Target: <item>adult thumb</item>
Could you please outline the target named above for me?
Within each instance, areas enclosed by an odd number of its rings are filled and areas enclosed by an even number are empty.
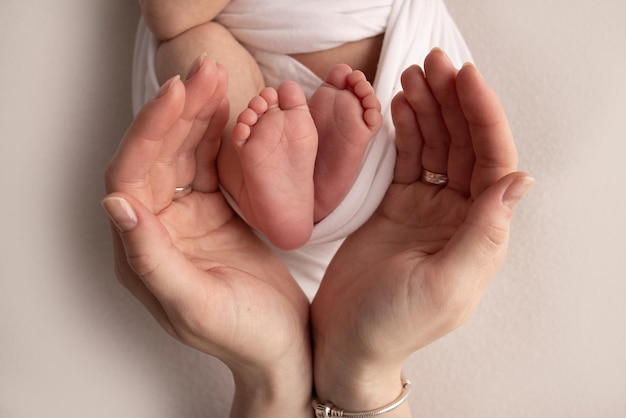
[[[107,214],[116,228],[121,242],[123,244],[126,261],[131,268],[160,300],[165,296],[173,297],[178,292],[179,283],[175,279],[181,275],[185,276],[191,267],[189,262],[172,243],[169,233],[155,215],[139,201],[127,195],[120,193],[114,193],[104,198],[102,204]],[[126,278],[120,278],[123,282]]]
[[[138,226],[138,217],[135,210],[125,197],[111,195],[104,198],[102,202],[102,205],[110,219],[120,233],[130,232]]]
[[[466,219],[448,245],[444,252],[448,267],[460,274],[453,276],[463,277],[467,284],[477,290],[485,288],[487,284],[502,265],[507,251],[511,221],[514,208],[517,204],[531,188],[534,182],[533,178],[524,172],[515,172],[507,175],[481,193],[472,204]]]

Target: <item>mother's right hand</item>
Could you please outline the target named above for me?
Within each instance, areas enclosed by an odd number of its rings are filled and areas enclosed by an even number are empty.
[[[365,410],[377,408],[396,398],[401,390],[401,368],[411,354],[453,330],[466,320],[503,263],[508,245],[509,229],[514,206],[532,185],[532,177],[517,171],[517,152],[504,110],[497,96],[473,66],[469,65],[458,71],[441,50],[434,50],[425,60],[426,74],[416,67],[407,68],[402,77],[403,91],[396,96],[392,105],[398,154],[394,178],[381,205],[369,221],[347,238],[331,262],[311,307],[311,314],[314,339],[314,375],[317,395],[348,410]],[[424,178],[423,169],[446,174],[450,181],[437,185]],[[411,416],[407,403],[385,416],[404,417]]]
[[[164,85],[155,99],[146,104],[127,131],[106,172],[107,196],[102,203],[113,222],[113,242],[117,277],[145,306],[168,333],[188,345],[219,358],[233,371],[236,387],[233,416],[263,416],[272,414],[271,402],[275,401],[295,415],[308,413],[311,388],[311,360],[308,324],[308,301],[285,267],[274,255],[230,209],[219,190],[215,164],[221,133],[228,117],[228,103],[224,93],[228,82],[224,68],[205,57],[200,57],[184,82],[175,77]],[[193,189],[175,193],[176,187],[191,185]],[[265,407],[258,409],[254,406],[262,402]]]

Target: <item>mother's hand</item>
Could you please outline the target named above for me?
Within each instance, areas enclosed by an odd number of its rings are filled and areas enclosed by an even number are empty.
[[[395,98],[392,107],[396,132],[398,155],[394,179],[379,209],[367,223],[347,239],[329,266],[311,310],[314,341],[314,377],[318,397],[336,402],[342,408],[360,410],[379,407],[399,395],[401,366],[410,354],[459,326],[473,309],[504,260],[509,234],[509,225],[514,205],[530,187],[532,179],[523,173],[516,172],[517,157],[510,129],[499,101],[474,67],[468,64],[458,72],[441,51],[435,50],[425,60],[426,75],[417,67],[407,68],[402,78],[404,91]],[[433,185],[421,179],[423,169],[448,175],[449,181],[445,186]],[[395,416],[408,416],[407,406],[394,412]]]
[[[221,134],[228,117],[228,102],[225,96],[227,77],[224,69],[206,57],[200,57],[183,83],[176,77],[165,84],[155,99],[146,104],[129,128],[107,170],[106,181],[108,195],[102,202],[115,226],[113,233],[116,273],[119,279],[148,309],[164,329],[182,342],[221,359],[234,372],[236,391],[232,416],[271,416],[273,401],[292,411],[309,411],[311,384],[308,301],[287,270],[273,254],[230,209],[219,190],[215,164]],[[175,190],[190,184],[192,189]]]

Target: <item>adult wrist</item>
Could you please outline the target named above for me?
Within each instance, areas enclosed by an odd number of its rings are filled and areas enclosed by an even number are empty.
[[[270,364],[258,364],[244,363],[237,361],[225,361],[233,375],[235,386],[235,391],[230,418],[273,418],[277,416],[288,416],[296,418],[311,418],[311,412],[310,404],[313,383],[311,351],[307,332],[302,336],[302,340],[295,339],[291,351],[284,353],[277,359]]]
[[[403,414],[405,413],[399,410],[407,400],[411,389],[411,382],[403,377],[401,381],[402,390],[399,396],[391,402],[380,407],[363,411],[347,411],[335,405],[329,401],[323,402],[314,398],[312,405],[316,418],[344,417],[349,418],[363,418],[374,417],[390,413],[396,413],[400,412]]]
[[[310,401],[312,389],[312,380],[310,368],[305,366],[296,369],[271,371],[241,371],[233,372],[235,387],[235,392],[231,410],[231,418],[260,418],[282,416],[287,416],[299,418],[309,418],[311,414]]]
[[[393,377],[387,377],[379,376],[373,379],[362,380],[348,375],[350,373],[346,371],[344,376],[336,376],[331,379],[321,379],[315,378],[315,398],[321,403],[329,403],[344,411],[373,411],[389,405],[400,399],[404,392],[410,388],[405,386],[405,382],[401,376],[401,372],[397,371],[392,374]]]
[[[398,399],[403,390],[401,363],[392,362],[388,363],[377,360],[358,359],[347,355],[345,359],[338,357],[336,352],[330,349],[326,352],[318,346],[315,353],[314,370],[314,382],[315,398],[323,402],[329,402],[341,409],[347,411],[368,411],[380,408]],[[407,416],[409,410],[407,405],[403,405],[398,412],[405,411],[398,415],[394,414],[385,414],[384,417],[401,416]]]

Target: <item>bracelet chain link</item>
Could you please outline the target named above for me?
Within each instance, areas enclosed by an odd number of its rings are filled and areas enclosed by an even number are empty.
[[[316,418],[346,417],[357,418],[366,418],[373,417],[387,413],[395,409],[403,403],[408,397],[411,387],[410,380],[402,379],[402,393],[395,401],[380,408],[374,410],[359,412],[352,412],[344,411],[338,408],[330,402],[325,402],[323,403],[315,399],[313,400],[312,405],[314,409]]]

